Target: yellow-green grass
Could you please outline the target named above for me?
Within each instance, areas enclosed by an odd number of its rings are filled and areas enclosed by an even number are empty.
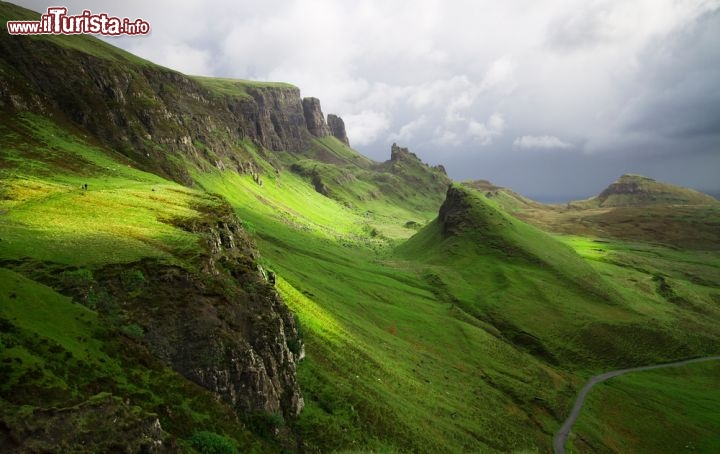
[[[25,114],[16,117],[1,128],[10,135],[3,145],[0,191],[0,236],[2,243],[0,259],[31,257],[39,260],[78,265],[93,265],[128,262],[147,257],[170,259],[177,255],[187,255],[198,249],[198,237],[173,225],[177,220],[199,216],[199,209],[210,209],[220,203],[218,199],[200,191],[190,189],[136,169],[121,156],[88,143],[47,119]]]
[[[679,301],[656,296],[654,287],[640,288],[652,284],[653,275],[637,276],[637,270],[626,265],[597,261],[605,255],[604,243],[597,247],[587,239],[571,238],[567,242],[580,251],[580,256],[555,238],[508,215],[491,199],[465,191],[471,206],[465,214],[466,231],[445,237],[436,220],[398,249],[404,267],[415,270],[440,286],[445,294],[470,313],[499,327],[509,339],[516,338],[519,345],[584,374],[588,371],[601,371],[614,366],[659,362],[712,351],[718,343],[720,332],[712,323],[719,314],[712,307],[712,289],[698,285],[678,286],[677,296],[685,295],[701,309],[694,311],[677,307]],[[698,301],[690,296],[705,293],[705,299]]]
[[[285,88],[295,90],[298,88],[288,83],[276,82],[269,82],[255,81],[239,79],[221,78],[198,76],[192,76],[192,79],[211,91],[216,94],[234,97],[250,97],[247,91],[248,88],[255,88],[259,89],[266,88]]]
[[[614,378],[593,388],[584,406],[568,444],[568,452],[576,453],[603,452],[642,452],[665,453],[693,452],[712,453],[720,451],[720,386],[720,362],[715,361],[659,370],[637,372]]]
[[[364,446],[368,449],[473,450],[505,451],[536,449],[546,443],[543,431],[551,433],[555,423],[550,413],[568,404],[570,397],[569,378],[496,337],[496,332],[451,304],[438,300],[431,286],[412,272],[402,271],[370,242],[357,240],[364,233],[359,227],[367,221],[361,214],[315,192],[304,179],[284,173],[278,177],[266,178],[260,187],[248,176],[218,174],[196,176],[204,188],[227,197],[245,222],[252,226],[266,265],[278,273],[278,289],[299,318],[308,353],[298,372],[307,405],[295,426],[309,444],[325,450]],[[417,219],[419,213],[407,212]]]
[[[363,169],[367,169],[373,165],[373,161],[357,152],[332,135],[320,138],[314,138],[312,142],[310,150],[306,155],[310,157],[315,161],[342,165],[347,164]]]
[[[677,351],[663,351],[680,334],[663,323],[676,323],[679,317],[666,301],[655,301],[618,279],[619,272],[606,273],[596,266],[614,266],[586,259],[550,236],[503,213],[494,202],[481,198],[485,207],[512,226],[495,230],[494,248],[482,243],[482,237],[442,244],[434,222],[402,249],[401,260],[358,240],[358,223],[367,222],[358,212],[312,191],[308,181],[286,174],[266,179],[261,187],[249,177],[215,173],[198,177],[205,188],[229,197],[242,219],[252,225],[266,264],[280,273],[278,288],[299,317],[307,345],[308,359],[298,370],[307,405],[296,426],[311,445],[345,448],[358,443],[371,449],[389,449],[420,444],[427,450],[451,445],[458,449],[543,449],[542,432],[552,432],[558,423],[550,414],[568,409],[572,392],[568,384],[580,382],[541,363],[545,360],[558,362],[584,376],[614,365],[676,358]],[[530,332],[554,355],[550,358],[535,345],[510,345],[513,333]],[[637,336],[630,333],[647,324],[647,315],[659,320]],[[443,395],[441,403],[417,399],[417,395]],[[467,401],[468,389],[478,389],[483,399]],[[379,199],[382,211],[393,212],[394,204]],[[421,219],[424,214],[401,206],[408,216]],[[495,435],[494,423],[504,425],[504,436]],[[528,364],[529,375],[517,371],[516,364]],[[613,289],[608,282],[623,282]],[[424,265],[408,260],[408,254]]]
[[[205,196],[169,183],[159,185],[127,182],[122,188],[121,181],[85,178],[89,185],[89,190],[80,189],[80,184],[63,184],[28,178],[17,178],[4,182],[6,195],[13,198],[4,201],[3,222],[0,226],[0,236],[3,246],[0,258],[15,259],[31,256],[40,260],[79,265],[94,265],[134,261],[145,257],[170,258],[176,254],[185,254],[198,248],[198,237],[172,225],[170,221],[181,218],[190,218],[198,215],[194,207],[201,203],[207,203]]]
[[[477,195],[467,216],[484,227],[450,239],[442,236],[432,208],[436,196],[415,192],[412,187],[346,204],[318,193],[307,178],[285,170],[275,174],[276,162],[249,144],[240,144],[261,169],[262,185],[233,171],[193,172],[200,189],[188,189],[133,168],[129,161],[41,118],[25,115],[1,126],[6,133],[0,165],[3,198],[0,202],[0,259],[30,259],[92,268],[154,256],[171,262],[197,254],[199,237],[174,226],[177,219],[196,216],[228,199],[259,244],[263,265],[278,272],[277,289],[297,314],[307,347],[307,358],[297,371],[307,406],[293,426],[313,450],[359,449],[378,450],[534,452],[549,449],[551,439],[584,376],[615,365],[635,365],[711,350],[718,335],[715,311],[717,256],[623,243],[596,243],[587,238],[555,238],[506,214],[498,201]],[[185,414],[185,423],[167,417],[185,436],[193,425],[213,424],[213,415],[199,402],[206,395],[197,390],[182,395],[178,378],[168,371],[146,371],[118,358],[116,343],[103,341],[112,352],[92,347],[102,336],[57,314],[75,317],[85,309],[31,281],[19,280],[28,290],[10,290],[28,300],[32,291],[58,306],[7,314],[71,352],[87,348],[91,359],[104,365],[95,369],[97,377],[115,375],[117,393],[148,400],[147,410],[159,410],[171,402]],[[34,316],[58,316],[58,325],[89,334],[88,347],[61,337]],[[348,199],[371,191],[376,179],[349,180],[342,194]],[[39,366],[53,356],[28,354],[34,342],[24,349],[5,350]],[[417,232],[404,226],[408,220],[428,225],[395,253],[389,247]],[[46,374],[48,388],[78,388],[58,376]],[[350,161],[353,155],[330,140],[324,142],[339,157]],[[319,163],[333,179],[348,170]],[[171,381],[176,384],[172,396],[158,388]],[[3,270],[3,281],[13,283],[16,273]],[[398,170],[419,178],[419,169],[411,167]],[[400,182],[399,177],[383,175],[387,182]],[[279,153],[276,160],[291,161],[288,154]],[[356,172],[371,172],[356,165]]]
[[[720,315],[720,309],[717,305],[720,295],[720,256],[715,252],[672,249],[664,246],[614,240],[558,236],[557,238],[574,248],[578,253],[590,259],[591,265],[609,281],[614,283],[617,289],[623,296],[623,303],[634,311],[664,323],[680,325],[688,332],[715,332],[715,321]]]
[[[208,392],[144,354],[129,336],[142,336],[142,329],[123,319],[122,312],[99,313],[77,303],[28,277],[36,275],[55,283],[71,276],[92,280],[92,270],[108,265],[154,258],[192,269],[194,256],[202,252],[199,236],[175,226],[219,208],[224,202],[216,196],[190,189],[136,169],[122,156],[87,142],[82,136],[37,116],[19,115],[2,124],[4,136],[0,158],[0,262],[13,270],[0,267],[0,351],[1,371],[0,416],[14,427],[32,423],[32,412],[75,405],[103,390],[141,407],[141,412],[158,414],[165,430],[177,437],[188,438],[198,429],[228,434],[246,451],[268,452],[267,441],[237,423],[237,416]]]

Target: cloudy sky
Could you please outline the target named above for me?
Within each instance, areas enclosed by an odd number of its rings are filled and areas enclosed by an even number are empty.
[[[76,14],[84,9],[148,21],[153,29],[150,36],[107,39],[112,43],[155,62],[190,74],[292,82],[306,95],[320,98],[324,112],[344,117],[352,146],[376,160],[388,160],[391,142],[408,147],[427,162],[444,164],[453,179],[484,178],[542,200],[556,201],[593,195],[623,173],[638,173],[720,195],[720,0],[395,0],[332,0],[206,0],[201,2],[157,1],[18,1],[21,5],[40,11],[60,3]]]

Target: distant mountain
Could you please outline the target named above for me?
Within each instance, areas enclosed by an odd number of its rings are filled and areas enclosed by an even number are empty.
[[[625,174],[605,189],[597,196],[587,201],[592,205],[603,207],[622,207],[656,205],[707,205],[720,203],[716,198],[695,190],[657,181],[651,178],[632,174]]]

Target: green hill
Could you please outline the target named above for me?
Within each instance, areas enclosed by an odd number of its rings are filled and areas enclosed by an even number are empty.
[[[455,184],[450,189],[437,219],[397,249],[398,253],[410,262],[426,264],[420,270],[430,282],[435,282],[458,305],[467,312],[498,327],[510,341],[553,362],[586,367],[586,363],[608,362],[612,364],[653,362],[672,351],[671,355],[682,355],[685,348],[700,348],[709,341],[682,330],[669,330],[663,324],[648,317],[648,311],[662,319],[671,306],[654,303],[650,307],[644,296],[633,293],[618,285],[615,273],[624,273],[619,268],[593,266],[573,249],[578,243],[554,237],[509,215],[490,197]],[[634,337],[629,345],[626,337],[631,333],[645,333]],[[596,243],[595,252],[603,251],[604,244]]]
[[[373,162],[329,132],[318,101],[304,102],[297,87],[286,84],[186,76],[142,60],[91,37],[10,37],[4,29],[0,33],[0,425],[0,451],[36,451],[305,452],[546,452],[585,377],[603,370],[717,352],[720,346],[719,257],[712,251],[674,249],[645,242],[550,233],[515,217],[524,210],[558,213],[487,181],[452,185],[442,166],[429,166],[408,149],[392,144],[389,161]],[[5,2],[0,3],[1,20],[32,19],[38,15]],[[591,434],[599,447],[623,444],[622,430]],[[605,417],[605,404],[582,424],[595,428]],[[697,221],[710,230],[711,220]]]
[[[604,207],[642,206],[653,205],[720,205],[719,201],[713,197],[694,190],[670,184],[658,182],[654,179],[638,175],[626,174],[610,185],[594,198],[589,200],[588,203]]]

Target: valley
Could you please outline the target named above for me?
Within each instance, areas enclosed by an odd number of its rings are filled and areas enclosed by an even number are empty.
[[[587,379],[607,371],[716,355],[720,352],[720,202],[710,196],[636,176],[624,176],[595,199],[545,206],[486,181],[452,182],[442,166],[430,166],[408,149],[393,143],[385,162],[376,162],[354,151],[336,116],[332,132],[317,101],[304,101],[294,85],[184,76],[86,36],[10,37],[3,29],[0,44],[0,451],[110,451],[125,447],[132,452],[552,452],[553,440]],[[718,364],[705,363],[618,377],[594,388],[567,440],[568,452],[656,451],[666,446],[712,452],[717,446]],[[1,21],[35,16],[4,1],[0,6]],[[74,65],[31,65],[36,60],[79,62]],[[662,414],[662,424],[648,423],[654,414]]]

